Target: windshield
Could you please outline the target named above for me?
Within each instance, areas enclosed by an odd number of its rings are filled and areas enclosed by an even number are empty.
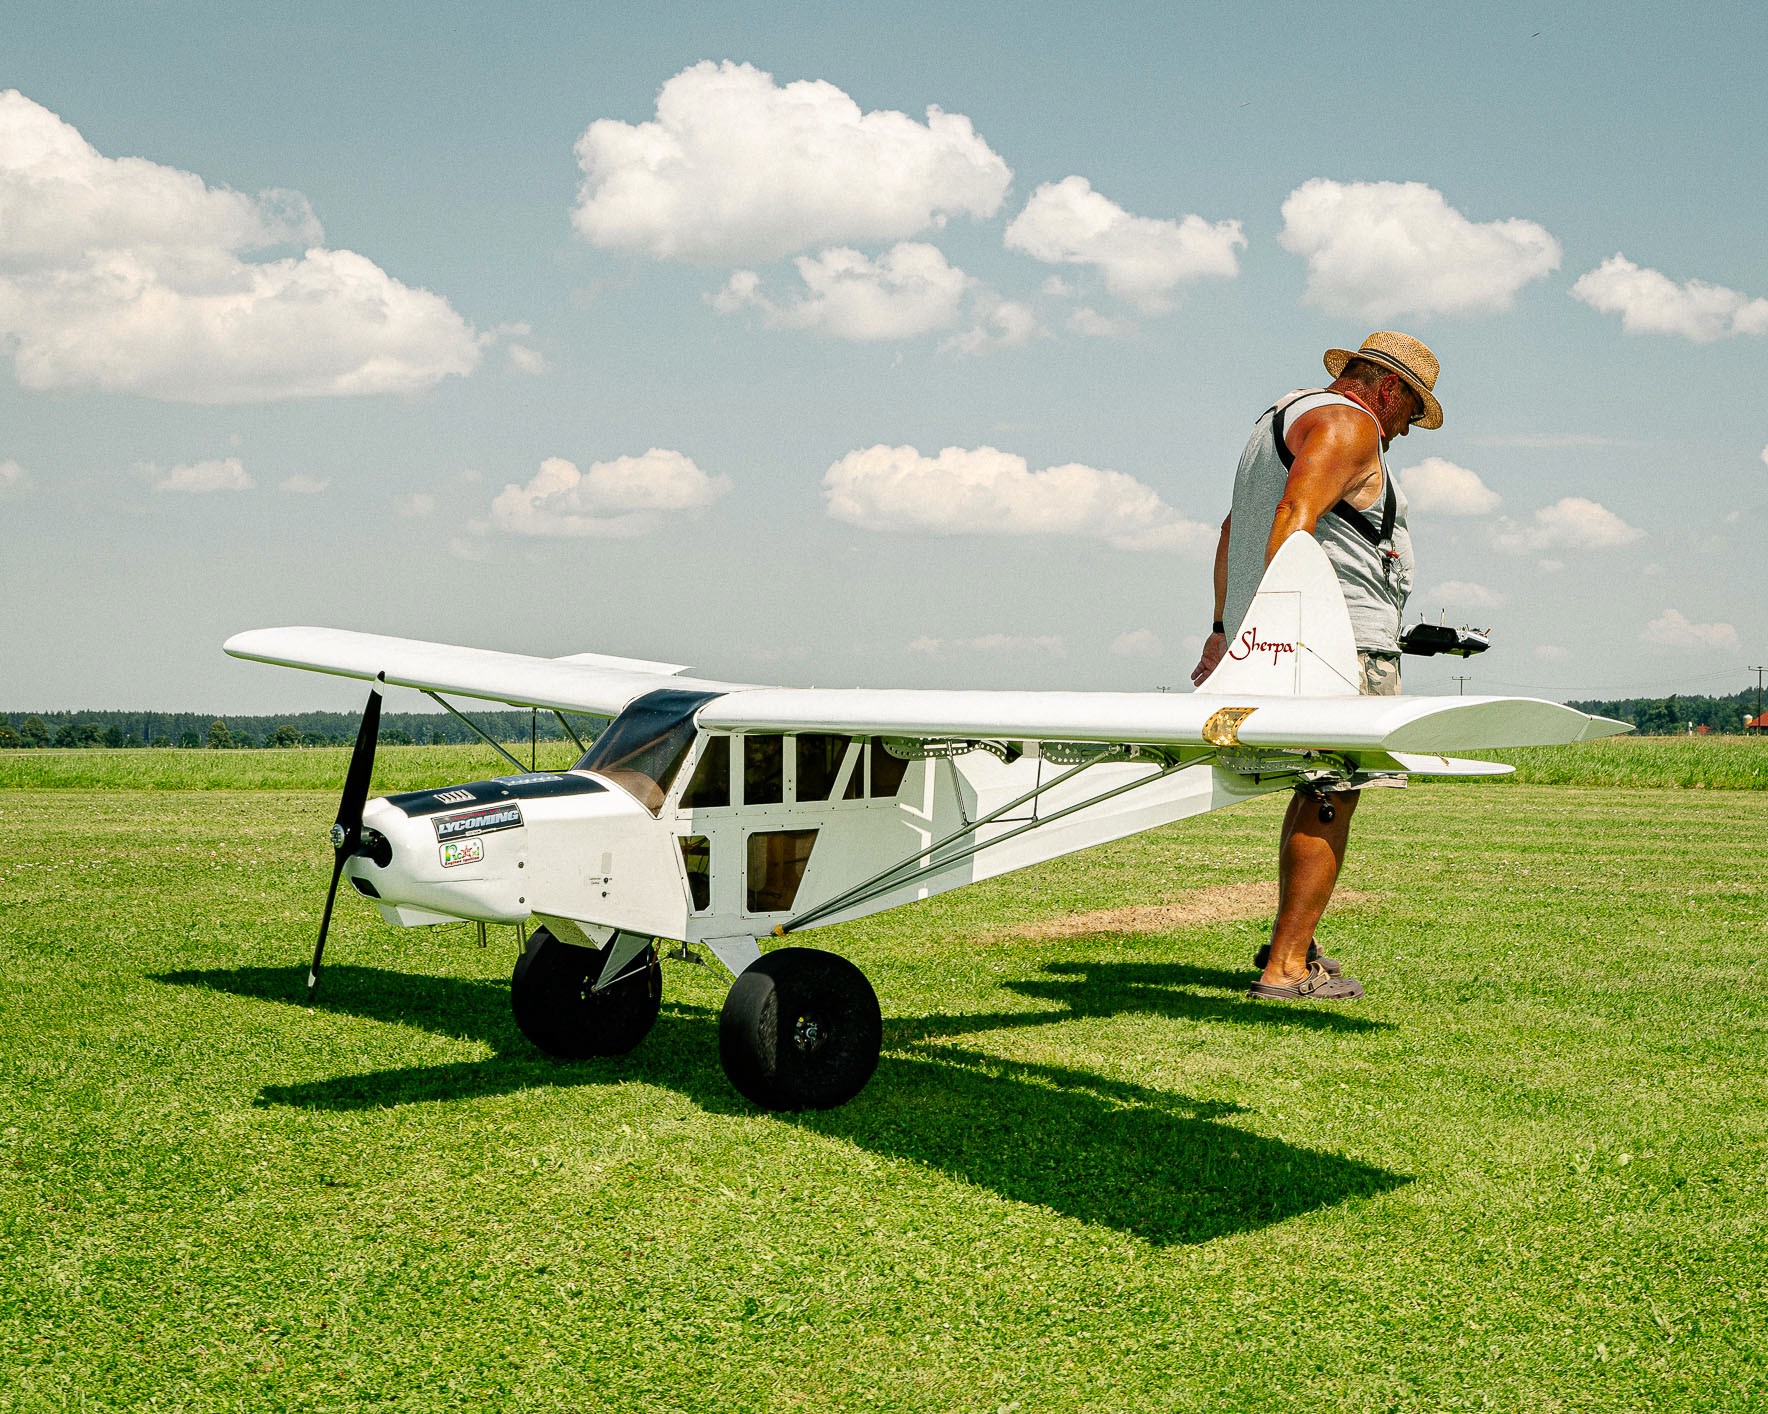
[[[637,698],[613,721],[572,769],[597,772],[626,791],[655,815],[659,809],[695,735],[694,715],[702,704],[721,694],[662,688]]]

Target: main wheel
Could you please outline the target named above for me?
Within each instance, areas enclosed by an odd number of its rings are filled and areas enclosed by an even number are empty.
[[[825,1109],[847,1102],[867,1084],[877,1065],[882,1037],[881,1015],[875,992],[859,969],[842,957],[817,949],[788,947],[765,954],[736,978],[722,1009],[719,1027],[720,1055],[727,1075],[736,1089],[755,1104],[769,1110]]]
[[[659,1012],[662,969],[653,944],[627,964],[622,977],[600,993],[591,989],[615,940],[598,950],[564,942],[542,927],[535,930],[514,969],[511,987],[512,1010],[519,1029],[536,1047],[555,1057],[572,1060],[627,1054],[648,1034]]]

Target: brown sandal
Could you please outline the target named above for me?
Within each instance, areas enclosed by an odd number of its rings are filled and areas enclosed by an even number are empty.
[[[1342,975],[1342,965],[1338,959],[1324,955],[1320,950],[1316,941],[1310,940],[1305,962],[1311,965],[1317,963],[1329,974],[1335,977]],[[1268,964],[1271,947],[1268,942],[1255,952],[1253,961],[1255,968],[1262,972]]]
[[[1365,990],[1356,979],[1342,976],[1333,977],[1316,961],[1310,965],[1307,974],[1293,983],[1283,985],[1254,982],[1248,990],[1248,997],[1258,999],[1289,1000],[1347,1000],[1362,999]]]

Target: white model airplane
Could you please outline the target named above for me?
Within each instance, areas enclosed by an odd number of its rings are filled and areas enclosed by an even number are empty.
[[[854,1096],[873,1074],[882,1037],[879,1004],[863,973],[833,952],[759,944],[855,918],[1296,784],[1302,776],[1341,780],[1366,771],[1492,776],[1510,767],[1443,757],[1443,751],[1574,742],[1630,729],[1544,700],[1489,697],[1359,697],[1354,639],[1341,591],[1317,542],[1297,533],[1273,560],[1236,639],[1216,671],[1196,693],[794,689],[691,679],[676,665],[589,654],[547,659],[323,628],[293,627],[241,632],[224,645],[233,656],[373,681],[332,834],[335,868],[308,983],[313,989],[340,877],[397,925],[537,922],[513,973],[512,1004],[518,1026],[542,1050],[565,1059],[626,1053],[644,1038],[659,1011],[658,939],[705,946],[735,978],[720,1016],[720,1057],[735,1088],[765,1109],[829,1108]],[[441,694],[614,719],[569,771],[517,774],[368,800],[382,683],[418,689],[462,716]]]

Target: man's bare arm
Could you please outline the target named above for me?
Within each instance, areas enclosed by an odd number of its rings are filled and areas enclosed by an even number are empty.
[[[1289,434],[1289,444],[1296,454],[1283,494],[1277,506],[1264,560],[1268,564],[1291,534],[1298,531],[1312,533],[1320,517],[1379,474],[1380,433],[1372,418],[1363,411],[1340,405],[1315,409],[1297,420]]]
[[[1228,559],[1231,519],[1231,513],[1222,522],[1213,566],[1213,621],[1220,622],[1224,615],[1227,589]],[[1205,643],[1201,657],[1191,675],[1194,685],[1200,685],[1216,667],[1225,651],[1226,643],[1224,634],[1213,631]]]

